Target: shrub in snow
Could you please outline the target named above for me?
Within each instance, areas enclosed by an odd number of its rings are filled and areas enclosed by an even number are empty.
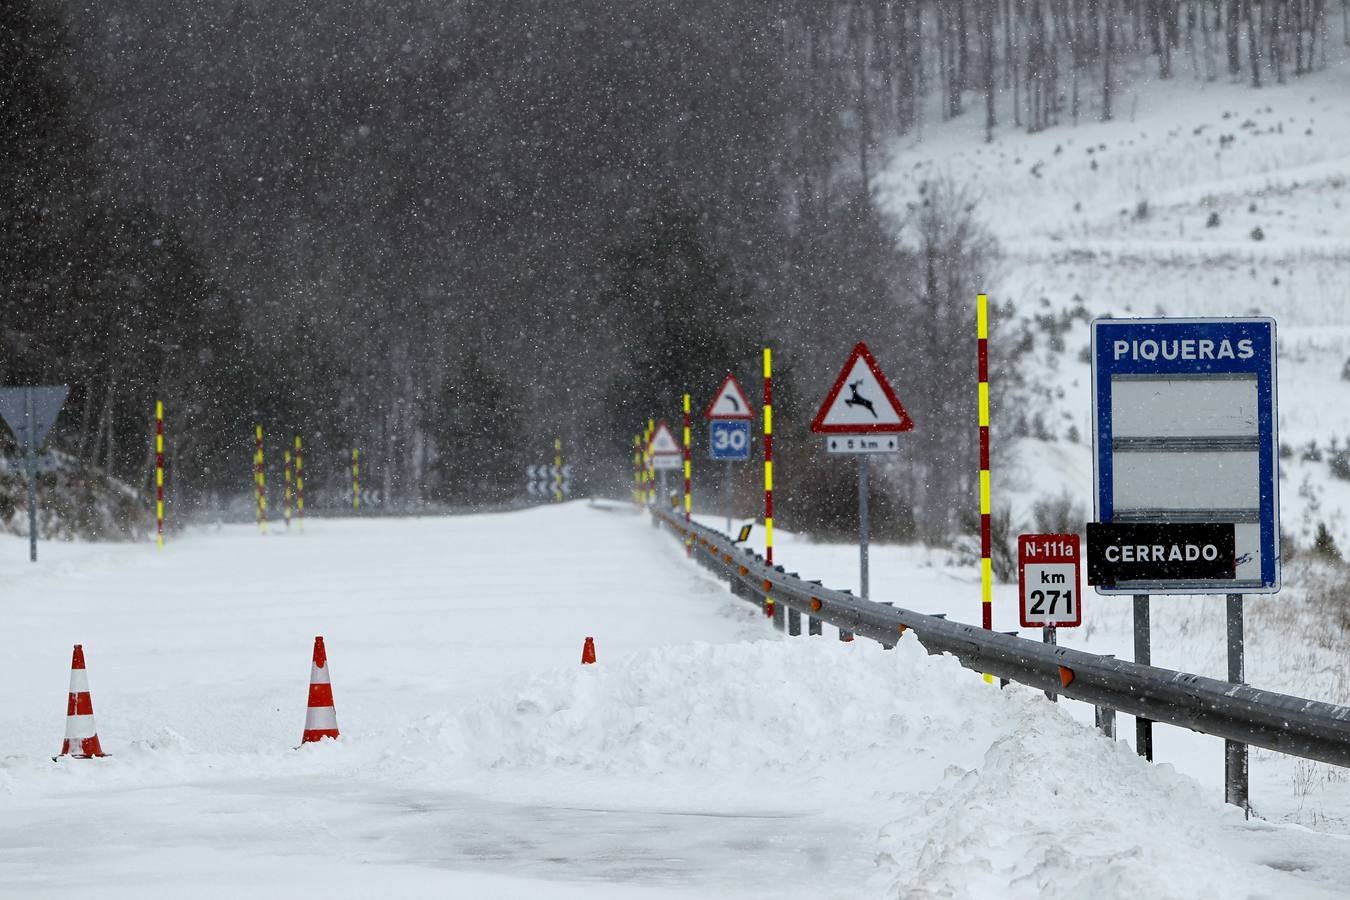
[[[1342,555],[1332,535],[1324,522],[1319,522],[1313,544],[1313,554],[1339,563],[1342,559]],[[1346,589],[1347,596],[1350,596],[1350,585]]]
[[[1076,534],[1082,532],[1087,518],[1084,507],[1065,489],[1056,497],[1038,499],[1033,505],[1032,514],[1037,533],[1054,534]]]
[[[1350,481],[1350,449],[1342,449],[1330,452],[1327,458],[1328,464],[1332,475],[1340,479]]]

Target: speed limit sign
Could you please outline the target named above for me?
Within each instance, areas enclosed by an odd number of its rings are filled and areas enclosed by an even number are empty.
[[[1023,627],[1075,627],[1081,625],[1080,566],[1081,557],[1079,536],[1075,534],[1033,534],[1018,536],[1018,564],[1020,599],[1020,622]]]
[[[710,424],[710,437],[709,446],[711,459],[718,460],[743,461],[750,458],[750,422],[746,420],[713,420]]]

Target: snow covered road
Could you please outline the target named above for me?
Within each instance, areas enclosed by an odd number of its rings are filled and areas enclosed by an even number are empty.
[[[1247,821],[1193,781],[1104,740],[1032,691],[994,691],[950,660],[928,658],[910,641],[888,652],[866,642],[784,640],[637,516],[574,504],[519,513],[443,519],[309,521],[306,533],[260,537],[249,527],[196,532],[159,553],[145,546],[44,544],[42,564],[30,567],[17,540],[0,547],[0,897],[452,896],[479,897],[1242,896],[1336,896],[1350,877],[1350,840],[1293,827]],[[51,762],[61,740],[70,646],[83,642],[105,760]],[[342,741],[295,749],[303,722],[311,639],[325,635]],[[599,665],[578,665],[584,636],[596,636]]]

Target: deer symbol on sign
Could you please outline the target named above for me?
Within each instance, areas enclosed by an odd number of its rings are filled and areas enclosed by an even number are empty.
[[[873,417],[877,419],[877,414],[874,408],[873,402],[859,394],[858,387],[863,383],[863,379],[859,379],[848,384],[851,393],[850,397],[844,400],[845,406],[860,406],[865,408],[872,413]]]

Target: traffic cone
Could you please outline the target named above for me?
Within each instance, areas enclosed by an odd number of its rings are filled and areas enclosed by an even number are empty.
[[[76,644],[73,651],[70,685],[68,700],[65,738],[59,755],[80,759],[107,756],[101,748],[94,721],[91,696],[89,690],[82,645]]]
[[[316,636],[313,651],[313,658],[305,726],[302,743],[317,742],[324,738],[339,738],[323,636]]]
[[[589,636],[585,638],[581,660],[582,664],[594,664],[596,661],[596,656],[593,636]]]

